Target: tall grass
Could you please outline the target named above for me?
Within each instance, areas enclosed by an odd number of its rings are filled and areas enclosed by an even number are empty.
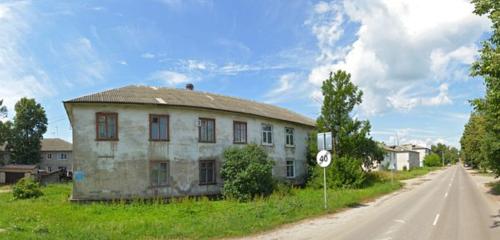
[[[128,203],[121,201],[105,203],[76,204],[68,202],[71,186],[66,184],[52,185],[43,188],[44,196],[37,199],[13,200],[11,193],[0,193],[0,229],[7,230],[0,233],[0,238],[15,239],[134,239],[161,238],[176,238],[203,239],[232,236],[239,236],[270,229],[282,224],[294,222],[305,218],[338,211],[343,208],[356,205],[362,202],[393,191],[401,187],[401,183],[379,182],[367,188],[355,190],[328,190],[328,210],[323,209],[323,194],[322,190],[304,189],[293,189],[288,195],[274,194],[267,198],[259,198],[247,203],[225,200],[211,201],[205,198],[195,200],[190,198],[175,200],[168,204],[164,204],[160,201],[147,202],[139,200]]]

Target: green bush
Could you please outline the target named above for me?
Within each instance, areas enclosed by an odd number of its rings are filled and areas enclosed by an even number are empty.
[[[425,155],[424,162],[424,166],[431,167],[442,166],[441,159],[438,154],[432,153],[426,156]]]
[[[273,180],[272,173],[273,161],[269,159],[267,154],[264,149],[255,144],[249,144],[242,148],[234,147],[229,148],[224,151],[224,162],[221,171],[221,176],[224,181],[224,184],[222,192],[224,197],[237,199],[241,201],[246,201],[252,199],[256,196],[266,196],[272,193],[275,185]]]
[[[29,177],[25,177],[21,179],[14,185],[12,192],[15,199],[22,199],[35,198],[39,197],[43,195],[42,191],[40,190],[40,186],[38,182],[36,182],[31,178]]]
[[[362,188],[367,176],[366,173],[362,168],[362,162],[361,160],[349,157],[342,157],[333,159],[331,165],[326,169],[327,185],[330,188]],[[319,188],[323,187],[323,169],[318,166],[314,169],[313,180],[308,184],[314,188]]]

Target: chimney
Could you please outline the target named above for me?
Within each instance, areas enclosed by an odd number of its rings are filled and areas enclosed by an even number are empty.
[[[193,91],[194,89],[194,85],[192,83],[188,83],[187,85],[186,83],[186,89],[189,90]]]

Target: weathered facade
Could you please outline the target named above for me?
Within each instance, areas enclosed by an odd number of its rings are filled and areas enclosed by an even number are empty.
[[[228,147],[254,143],[264,147],[275,162],[273,173],[275,177],[286,179],[298,184],[303,183],[306,170],[306,154],[308,133],[315,127],[312,120],[284,109],[269,105],[218,95],[188,90],[137,86],[129,86],[64,102],[73,130],[73,163],[74,175],[73,200],[92,200],[145,197],[170,197],[190,195],[207,195],[219,193],[223,183],[219,173],[223,161],[222,152]]]
[[[431,149],[430,149],[426,147],[413,144],[406,144],[401,146],[404,148],[406,148],[406,149],[415,151],[419,153],[419,166],[422,167],[424,166],[424,161],[425,157],[431,153]]]
[[[379,168],[387,168],[391,165],[393,165],[395,170],[408,170],[419,167],[419,152],[407,149],[402,147],[396,146],[382,146],[386,152],[384,159],[378,167]]]

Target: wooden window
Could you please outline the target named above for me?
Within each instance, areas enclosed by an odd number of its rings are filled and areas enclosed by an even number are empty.
[[[247,143],[247,124],[246,122],[242,122],[234,121],[233,124],[233,141],[234,143],[243,144]]]
[[[215,172],[216,174],[215,167],[215,161],[213,160],[200,160],[199,167],[199,184],[202,185],[211,185],[216,184],[216,177]]]
[[[118,114],[116,113],[96,113],[96,124],[97,140],[118,140]]]
[[[215,123],[215,119],[201,118],[199,118],[199,142],[214,143],[216,142],[216,138],[215,133],[216,135]]]
[[[169,116],[167,115],[161,115],[151,114],[150,117],[150,140],[153,141],[168,141],[169,139]]]
[[[285,138],[286,138],[285,140],[286,146],[294,146],[294,129],[292,128],[285,128]]]
[[[155,187],[162,186],[167,186],[168,184],[169,172],[169,165],[168,161],[151,161],[150,164],[150,182],[151,186]]]
[[[294,178],[295,176],[295,168],[294,163],[296,163],[292,160],[287,160],[286,163],[286,177],[289,178]]]
[[[265,145],[272,145],[273,143],[272,129],[272,125],[268,124],[262,124],[262,144]]]

